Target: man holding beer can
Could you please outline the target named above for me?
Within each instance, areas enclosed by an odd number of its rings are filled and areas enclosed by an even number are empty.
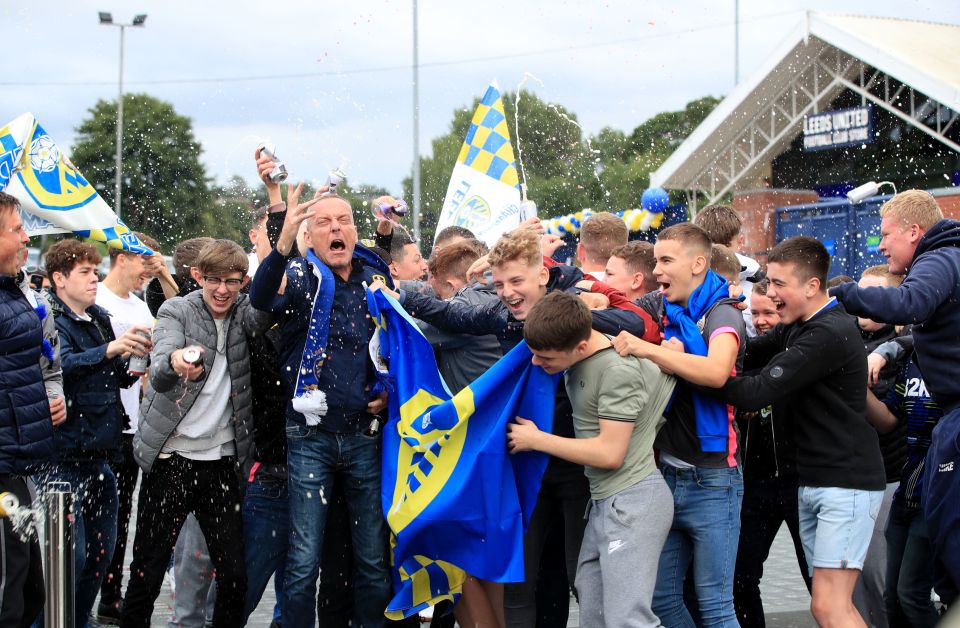
[[[49,481],[69,482],[74,493],[76,583],[75,588],[76,626],[86,626],[104,575],[114,552],[118,510],[117,481],[108,461],[119,453],[124,419],[120,390],[139,380],[126,372],[129,355],[144,355],[149,351],[150,341],[139,334],[150,331],[148,327],[133,325],[117,337],[112,329],[109,312],[95,304],[98,288],[97,266],[102,258],[93,246],[73,238],[56,242],[46,253],[46,266],[54,285],[51,303],[59,336],[67,414],[66,420],[54,428],[55,457],[53,463],[35,477],[41,490]]]

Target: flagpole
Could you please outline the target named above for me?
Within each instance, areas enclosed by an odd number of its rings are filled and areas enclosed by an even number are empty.
[[[412,226],[414,238],[419,242],[420,236],[421,188],[421,173],[419,151],[419,111],[418,82],[419,78],[418,53],[418,9],[417,0],[412,0],[413,10],[413,193],[413,215]]]

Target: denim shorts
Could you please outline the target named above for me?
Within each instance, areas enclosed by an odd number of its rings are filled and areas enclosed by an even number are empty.
[[[798,493],[800,534],[811,576],[814,568],[854,569],[861,570],[874,530],[884,491],[870,491],[845,488],[800,486]]]

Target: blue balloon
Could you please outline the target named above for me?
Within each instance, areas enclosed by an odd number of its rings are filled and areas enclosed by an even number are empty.
[[[668,193],[662,188],[649,188],[644,191],[641,197],[641,207],[651,213],[656,214],[662,213],[668,206]]]

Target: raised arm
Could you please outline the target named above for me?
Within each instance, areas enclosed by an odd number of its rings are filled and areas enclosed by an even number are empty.
[[[444,301],[420,293],[401,290],[398,300],[411,315],[424,321],[441,330],[453,333],[476,335],[498,334],[503,328],[506,321],[506,314],[503,304],[497,299],[491,299],[489,303],[481,305],[468,304],[462,301]]]
[[[870,318],[878,322],[900,325],[922,323],[929,319],[939,307],[948,301],[955,290],[958,279],[956,271],[945,257],[934,253],[922,256],[915,261],[900,287],[876,287],[860,288],[854,283],[841,284],[831,289],[830,293],[843,303],[846,310],[851,314]]]

